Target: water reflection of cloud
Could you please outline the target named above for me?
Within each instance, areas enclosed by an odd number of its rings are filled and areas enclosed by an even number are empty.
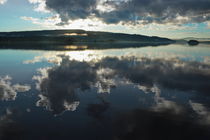
[[[200,121],[201,123],[206,125],[210,125],[210,112],[207,108],[207,106],[206,108],[203,104],[199,103],[194,103],[196,102],[189,101],[189,103],[194,111],[200,116]]]
[[[15,100],[16,96],[18,92],[26,92],[30,90],[32,88],[28,85],[24,85],[16,84],[12,85],[11,80],[13,79],[9,76],[4,76],[6,77],[0,77],[0,99],[3,100]]]
[[[26,60],[22,63],[27,64],[34,64],[35,63],[47,61],[47,62],[52,63],[59,64],[61,60],[60,56],[59,58],[59,53],[54,53],[56,52],[52,53],[46,53],[43,55],[39,56],[35,56],[33,59],[29,60]]]
[[[47,67],[45,68],[39,68],[37,71],[39,75],[36,75],[32,77],[32,79],[37,81],[36,85],[36,89],[40,90],[41,88],[40,87],[41,83],[44,79],[48,77],[48,70],[52,68],[51,67]]]
[[[103,96],[99,96],[100,103],[90,104],[88,104],[87,111],[89,116],[91,116],[96,119],[99,120],[105,119],[103,117],[103,113],[107,111],[110,106],[110,103],[109,102],[105,100]]]
[[[3,140],[12,140],[23,139],[24,134],[24,130],[22,126],[18,123],[15,121],[14,120],[14,119],[18,113],[17,114],[17,110],[13,109],[11,109],[7,108],[5,112],[5,114],[1,115],[0,118],[0,139]]]
[[[64,111],[69,109],[74,110],[75,110],[79,103],[79,101],[76,94],[76,89],[78,89],[85,90],[90,88],[90,86],[96,78],[96,73],[94,70],[88,63],[84,62],[70,61],[66,58],[63,58],[63,60],[60,65],[52,68],[48,70],[48,76],[45,78],[41,78],[42,80],[39,87],[41,92],[40,96],[41,98],[37,103],[38,106],[43,106],[47,108],[49,110],[53,111],[54,114],[59,114]],[[75,107],[70,107],[73,106]]]
[[[123,83],[130,83],[138,86],[142,91],[147,92],[151,92],[155,93],[155,99],[158,104],[166,106],[173,105],[173,103],[171,102],[164,101],[164,99],[160,97],[160,92],[161,88],[165,88],[171,90],[176,90],[192,92],[205,93],[210,93],[210,87],[209,85],[210,81],[210,65],[201,62],[189,61],[184,61],[176,58],[170,59],[157,59],[129,57],[106,57],[101,59],[97,61],[84,61],[70,60],[69,57],[64,57],[63,55],[60,65],[55,66],[51,68],[41,69],[39,71],[40,74],[34,77],[33,79],[37,80],[37,88],[41,91],[40,96],[40,101],[38,101],[38,105],[47,107],[47,109],[53,111],[56,115],[66,110],[71,110],[72,107],[66,107],[66,105],[78,106],[78,100],[76,94],[76,90],[87,90],[96,87],[99,93],[110,92],[112,88],[117,86],[117,84],[125,82]],[[174,110],[177,112],[179,110]]]
[[[97,58],[98,56],[99,58],[99,52],[91,51],[92,50],[88,50],[84,51],[72,51],[64,52],[66,51],[58,52],[51,52],[43,53],[43,54],[39,56],[35,56],[33,59],[29,60],[26,60],[22,63],[27,64],[32,64],[42,62],[47,62],[56,64],[60,64],[60,63],[62,60],[61,56],[69,56],[70,61],[71,60],[84,61],[90,61]]]
[[[114,78],[115,73],[114,72],[112,69],[106,68],[98,68],[100,69],[96,70],[96,73],[98,81],[95,84],[96,88],[97,86],[98,92],[99,93],[110,93],[111,88],[114,88],[116,86],[116,82]]]
[[[114,123],[114,139],[125,140],[134,140],[141,139],[148,140],[161,139],[166,140],[164,139],[177,140],[184,140],[189,139],[193,140],[202,139],[209,139],[210,137],[209,132],[209,128],[208,126],[204,126],[200,124],[195,120],[190,117],[190,115],[186,115],[187,112],[183,112],[179,113],[178,112],[174,113],[171,111],[175,107],[173,104],[172,106],[165,108],[167,109],[161,108],[163,109],[158,111],[137,109],[132,111],[126,112],[119,114]]]
[[[155,92],[155,98],[156,104],[152,108],[148,109],[136,109],[131,111],[119,113],[117,118],[115,118],[114,126],[114,138],[119,140],[142,139],[150,140],[157,139],[183,140],[188,139],[194,140],[201,139],[210,139],[210,125],[209,127],[210,114],[206,107],[205,108],[202,104],[190,102],[191,106],[196,113],[201,116],[199,119],[193,117],[190,112],[184,108],[184,106],[172,101],[167,100],[160,96],[161,92],[159,88],[155,85],[149,89],[146,89],[147,92]],[[144,87],[141,88],[145,89]]]
[[[183,61],[178,59],[164,60],[166,59],[154,59],[144,58],[137,60],[134,58],[121,58],[123,59],[115,58],[105,58],[100,61],[100,66],[103,67],[109,67],[109,68],[114,70],[116,74],[120,76],[120,77],[124,77],[133,83],[149,87],[151,87],[156,84],[165,88],[171,89],[175,89],[185,91],[194,91],[198,92],[207,93],[210,91],[210,85],[209,87],[210,79],[210,65],[209,65],[199,62],[192,61],[194,62]]]
[[[168,110],[166,111],[173,113],[178,114],[184,111],[184,110],[185,109],[176,103],[172,101],[167,100],[163,97],[161,96],[161,92],[160,87],[159,89],[157,85],[153,85],[153,87],[138,86],[139,89],[143,91],[145,92],[143,93],[148,93],[150,92],[155,94],[154,97],[155,106],[152,107],[153,110],[157,112],[164,111]]]
[[[37,81],[37,87],[41,92],[40,97],[39,95],[40,99],[37,103],[38,106],[43,106],[47,108],[49,110],[53,111],[53,113],[58,114],[66,110],[70,110],[72,111],[77,109],[75,108],[79,105],[79,101],[77,98],[76,94],[76,90],[82,90],[82,91],[90,89],[93,87],[98,87],[99,94],[100,93],[109,92],[110,88],[114,87],[114,83],[112,82],[115,81],[110,79],[114,77],[112,71],[104,70],[95,65],[95,63],[86,62],[74,61],[76,60],[70,61],[67,57],[63,57],[63,59],[60,65],[52,68],[40,69],[39,70],[38,69],[39,75],[34,76],[33,79]]]

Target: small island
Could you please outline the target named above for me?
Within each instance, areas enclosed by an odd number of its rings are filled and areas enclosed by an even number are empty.
[[[199,44],[199,41],[195,40],[189,40],[188,43],[189,45],[194,46]]]

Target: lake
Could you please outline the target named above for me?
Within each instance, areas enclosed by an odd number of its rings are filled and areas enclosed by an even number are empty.
[[[44,140],[65,139],[82,140],[86,139],[91,140],[131,140],[140,139],[144,140],[163,139],[175,140],[182,139],[188,139],[205,140],[210,139],[210,45],[201,44],[197,46],[193,46],[173,44],[166,46],[125,48],[115,49],[88,50],[84,45],[84,50],[65,50],[61,51],[55,50],[50,51],[34,50],[26,50],[0,49],[0,139],[17,139]],[[66,46],[66,48],[75,49],[77,46]]]

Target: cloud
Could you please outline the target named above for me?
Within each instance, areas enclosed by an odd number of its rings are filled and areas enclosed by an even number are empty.
[[[90,19],[78,19],[73,21],[69,21],[68,24],[62,24],[62,22],[58,14],[54,14],[56,15],[46,17],[44,18],[37,18],[24,16],[20,17],[23,20],[33,22],[31,23],[47,28],[52,29],[70,29],[68,28],[75,29],[86,29],[88,28],[90,30],[99,30],[100,28],[101,27],[105,25],[102,21],[99,20],[94,18]]]
[[[176,20],[176,24],[182,24],[192,22],[203,22],[209,20],[209,16],[210,10],[209,6],[210,2],[209,0],[204,0],[200,1],[194,0],[180,0],[176,1],[160,0],[132,0],[130,1],[123,1],[116,5],[116,9],[114,11],[104,14],[101,15],[103,20],[108,23],[129,22],[137,23],[140,22],[143,24],[155,23],[164,24],[169,24],[167,23],[173,24]]]
[[[49,13],[50,11],[46,9],[46,7],[45,0],[28,0],[29,2],[30,3],[35,5],[34,9],[36,10],[34,11],[40,12]]]
[[[51,27],[56,28],[56,23],[57,25],[60,21],[59,17],[55,15],[55,16],[48,17],[40,19],[40,18],[29,17],[25,16],[20,17],[21,19],[26,21],[30,21],[34,24],[35,24],[48,28],[53,28]]]
[[[36,18],[23,16],[23,17],[20,18],[27,21],[37,22],[39,19]]]
[[[31,3],[40,5],[37,7],[43,7],[37,9],[45,9],[53,12],[58,14],[61,20],[60,25],[68,24],[69,20],[70,21],[81,19],[89,19],[96,18],[102,21],[107,24],[118,24],[141,25],[151,24],[152,23],[161,24],[180,25],[188,23],[198,23],[205,22],[210,20],[210,0],[200,0],[202,1],[194,0],[179,0],[175,1],[163,0],[108,0],[110,1],[102,0],[85,0],[87,1],[79,0],[29,0]]]
[[[68,22],[69,19],[73,20],[78,19],[85,19],[90,16],[94,13],[95,13],[96,6],[97,4],[97,0],[63,0],[46,0],[46,7],[51,10],[57,12],[60,16],[61,20],[64,22]]]
[[[22,85],[18,84],[12,85],[11,82],[12,78],[10,76],[6,76],[4,77],[0,77],[0,100],[15,100],[18,92],[26,92],[30,90],[32,88],[28,85]]]
[[[8,0],[0,0],[0,4],[5,4],[7,1]]]

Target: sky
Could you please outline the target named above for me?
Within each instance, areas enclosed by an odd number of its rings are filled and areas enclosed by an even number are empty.
[[[172,38],[199,37],[200,38],[210,38],[210,0],[0,0],[0,32],[9,31],[43,30],[58,29],[82,29],[92,31],[103,31],[116,32],[154,36],[158,36]]]

